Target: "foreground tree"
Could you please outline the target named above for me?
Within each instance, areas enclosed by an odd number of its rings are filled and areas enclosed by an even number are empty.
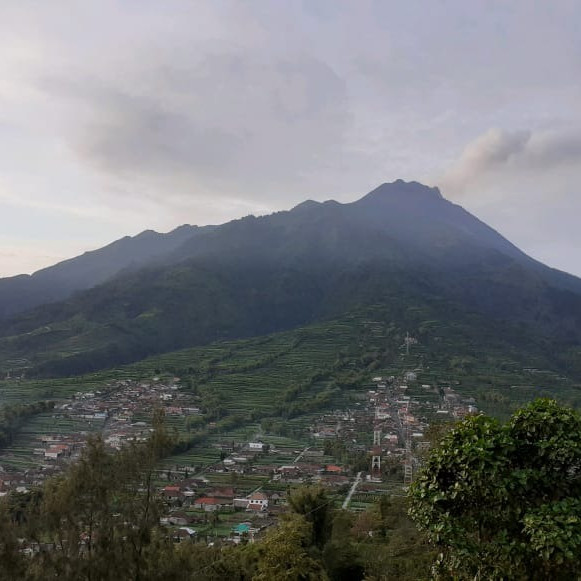
[[[261,548],[261,555],[258,561],[258,575],[254,577],[254,581],[278,581],[282,579],[290,581],[324,581],[328,579],[321,562],[309,555],[310,542],[312,535],[312,524],[303,517],[296,515],[290,515],[290,517],[282,521],[280,525],[267,536]]]
[[[152,532],[159,522],[159,499],[155,493],[153,476],[157,463],[172,445],[172,440],[165,431],[162,411],[156,411],[153,418],[153,433],[146,443],[133,443],[116,454],[109,453],[101,437],[90,437],[79,460],[64,474],[48,481],[43,488],[41,500],[36,507],[30,503],[25,515],[25,536],[39,545],[48,545],[48,550],[39,552],[29,561],[28,578],[35,581],[55,577],[65,580],[102,581],[124,579],[139,581],[152,578],[147,565],[154,571],[160,556],[165,550],[163,542],[152,536]]]
[[[468,418],[448,434],[430,456],[423,471],[410,489],[411,516],[441,552],[434,569],[439,578],[482,579],[528,579],[567,580],[579,578],[581,565],[581,415],[550,400],[539,400],[515,413],[505,426],[484,415]]]
[[[332,520],[332,504],[324,488],[317,486],[304,486],[294,490],[288,497],[288,501],[289,507],[293,513],[303,516],[307,522],[311,525],[311,535],[310,544],[321,550],[329,538]]]

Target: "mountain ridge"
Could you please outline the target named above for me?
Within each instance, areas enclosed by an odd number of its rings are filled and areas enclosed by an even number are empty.
[[[168,246],[168,251],[138,268],[129,268],[90,289],[80,291],[64,301],[43,305],[0,323],[0,363],[25,358],[33,372],[52,374],[78,373],[136,360],[156,353],[209,343],[217,340],[249,337],[290,329],[345,312],[360,305],[394,301],[402,308],[419,308],[431,302],[459,306],[463,312],[526,327],[526,331],[554,343],[576,345],[581,341],[581,280],[538,263],[463,208],[446,200],[438,189],[411,182],[383,184],[354,203],[306,202],[292,209],[265,216],[249,216],[218,226],[201,228]],[[145,240],[156,235],[143,233]]]
[[[66,299],[76,291],[85,290],[104,282],[124,271],[137,269],[162,258],[180,245],[188,238],[196,236],[204,227],[182,225],[164,235],[149,229],[134,236],[125,236],[102,247],[62,261],[56,264],[39,270],[30,275],[23,274],[0,279],[0,319],[9,317],[39,305]]]

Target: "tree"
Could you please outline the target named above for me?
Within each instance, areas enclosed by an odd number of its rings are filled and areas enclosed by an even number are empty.
[[[334,514],[331,537],[323,549],[322,558],[325,568],[331,581],[358,581],[364,579],[365,568],[351,532],[354,520],[354,513],[344,510],[337,510]]]
[[[290,581],[324,581],[328,578],[320,562],[309,555],[308,549],[312,535],[312,525],[304,517],[297,515],[291,515],[280,523],[278,527],[268,534],[261,547],[261,553],[258,563],[258,575],[253,578],[257,581],[278,581],[282,579]]]
[[[33,531],[33,540],[51,543],[54,549],[40,553],[30,561],[30,578],[35,580],[56,577],[67,580],[108,581],[122,578],[138,581],[151,577],[146,570],[149,565],[157,566],[157,552],[164,551],[163,543],[152,537],[152,532],[159,522],[159,499],[155,493],[154,472],[157,463],[173,443],[165,431],[162,411],[155,411],[153,421],[154,432],[146,443],[133,443],[115,454],[109,454],[101,437],[90,437],[80,459],[64,474],[45,483],[36,527]]]
[[[322,549],[329,536],[331,529],[331,501],[322,487],[316,486],[305,486],[294,490],[289,496],[288,501],[289,506],[293,512],[304,517],[308,523],[312,525],[311,531],[312,539],[311,544],[320,549]]]
[[[581,414],[550,400],[538,400],[513,414],[505,426],[484,415],[467,418],[451,431],[432,452],[422,472],[410,489],[411,504],[410,515],[441,552],[434,569],[442,578],[479,579],[574,579],[581,569]]]
[[[0,581],[6,581],[14,579],[22,578],[25,567],[23,556],[19,551],[20,547],[17,538],[15,529],[10,521],[10,516],[6,506],[2,504],[0,507]]]

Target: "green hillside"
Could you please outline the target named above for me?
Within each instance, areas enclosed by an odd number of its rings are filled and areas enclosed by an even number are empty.
[[[397,304],[386,303],[352,311],[341,317],[286,332],[251,339],[216,343],[209,346],[183,350],[146,359],[139,363],[79,377],[48,380],[7,380],[0,382],[0,395],[3,404],[28,403],[41,400],[70,398],[75,392],[102,389],[111,380],[149,380],[154,376],[179,376],[185,391],[195,396],[204,413],[194,426],[184,418],[170,418],[170,426],[177,430],[184,444],[172,462],[200,465],[216,459],[215,443],[228,436],[248,438],[261,429],[273,435],[303,440],[312,419],[324,411],[356,405],[374,375],[398,375],[405,371],[416,370],[419,384],[442,385],[451,383],[460,394],[475,398],[479,408],[500,417],[505,417],[520,404],[539,396],[550,396],[577,407],[581,405],[581,381],[577,370],[567,366],[567,357],[547,350],[543,339],[530,336],[516,350],[513,336],[519,329],[456,313],[450,308],[445,319],[435,317],[437,308],[410,307],[402,311]],[[35,437],[49,429],[70,432],[100,429],[100,425],[60,420],[56,427],[50,411],[28,419],[11,452],[16,455],[13,462],[25,457],[33,447]],[[417,339],[407,355],[402,343],[407,332]]]

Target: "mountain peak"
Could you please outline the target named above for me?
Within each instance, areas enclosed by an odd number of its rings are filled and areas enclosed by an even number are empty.
[[[415,181],[408,182],[399,179],[390,183],[384,183],[379,186],[366,195],[362,200],[399,197],[434,199],[444,199],[440,191],[437,187],[430,187]]]
[[[314,207],[321,205],[321,203],[314,200],[309,199],[293,207],[291,211],[296,212],[294,211],[299,211],[308,210]]]

